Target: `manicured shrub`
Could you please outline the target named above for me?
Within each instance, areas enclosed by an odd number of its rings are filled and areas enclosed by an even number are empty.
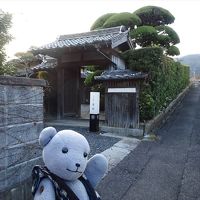
[[[174,45],[180,43],[180,39],[177,33],[170,27],[165,25],[163,25],[155,27],[158,32],[158,36],[163,36],[163,38],[167,38],[166,37],[168,38],[163,45],[164,46],[171,44]],[[161,44],[165,41],[159,40],[158,39],[158,44]]]
[[[124,13],[118,13],[113,15],[107,19],[103,25],[104,28],[119,26],[124,25],[124,26],[134,28],[136,24],[136,26],[137,26],[141,24],[141,20],[140,19],[137,15],[126,12],[122,12]]]
[[[155,6],[145,6],[135,11],[134,14],[138,15],[142,21],[142,25],[148,25],[153,26],[164,25],[173,23],[175,19],[173,15],[167,10],[163,8]]]
[[[150,46],[155,43],[155,42],[157,39],[157,32],[155,28],[151,26],[141,26],[136,29],[133,29],[131,32],[131,38],[134,38],[136,43],[141,46],[144,47]]]
[[[170,46],[167,50],[167,54],[172,56],[179,55],[180,55],[180,53],[179,49],[175,46]]]
[[[107,19],[111,17],[111,16],[115,14],[116,13],[109,13],[105,14],[99,17],[93,24],[90,29],[91,30],[93,30],[103,28],[103,25]]]

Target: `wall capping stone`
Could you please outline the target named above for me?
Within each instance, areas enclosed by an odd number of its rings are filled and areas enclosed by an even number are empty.
[[[47,85],[45,80],[40,79],[36,79],[28,78],[20,77],[4,76],[0,75],[0,84],[3,85],[12,85],[27,86],[38,86],[45,87]]]

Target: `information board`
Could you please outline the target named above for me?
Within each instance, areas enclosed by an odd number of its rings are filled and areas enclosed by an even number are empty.
[[[99,114],[100,100],[100,92],[90,92],[90,114]]]

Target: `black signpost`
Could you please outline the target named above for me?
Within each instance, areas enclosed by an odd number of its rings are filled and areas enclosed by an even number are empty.
[[[100,92],[90,92],[90,122],[89,131],[92,132],[98,132],[99,130],[99,106],[100,96]]]

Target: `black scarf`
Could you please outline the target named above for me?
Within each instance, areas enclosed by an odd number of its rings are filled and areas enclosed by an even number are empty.
[[[37,190],[42,179],[47,178],[51,181],[53,185],[55,190],[56,200],[62,200],[60,199],[67,200],[79,200],[75,193],[72,191],[70,187],[65,184],[64,180],[54,174],[49,171],[47,167],[42,167],[37,165],[33,168],[32,173],[32,178],[33,182],[32,191],[33,196],[34,196]],[[86,190],[90,200],[100,200],[100,197],[97,197],[97,195],[94,189],[88,180],[81,176],[79,179],[82,183],[84,186]]]

